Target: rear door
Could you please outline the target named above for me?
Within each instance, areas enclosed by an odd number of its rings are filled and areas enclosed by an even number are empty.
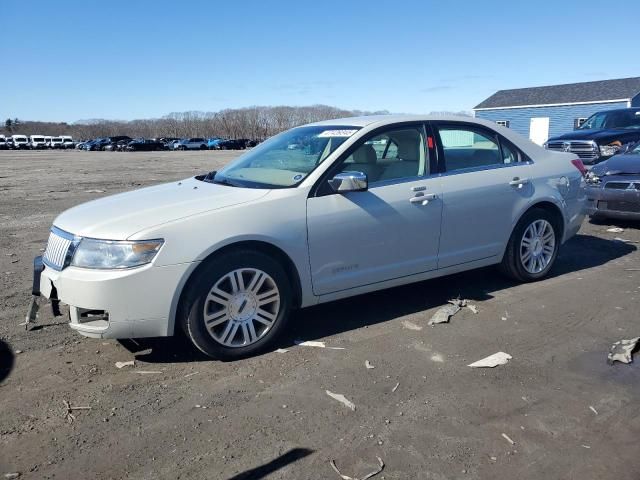
[[[433,126],[438,145],[438,153],[443,209],[438,268],[444,268],[502,255],[518,215],[525,208],[533,194],[533,184],[530,180],[530,160],[512,144],[490,129],[474,124],[462,122],[452,122],[442,123],[434,122]]]

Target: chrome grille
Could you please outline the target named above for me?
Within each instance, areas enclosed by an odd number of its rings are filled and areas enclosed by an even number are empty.
[[[46,249],[43,258],[43,262],[48,266],[56,270],[61,270],[66,266],[65,264],[68,252],[73,242],[73,236],[57,229],[51,230]]]
[[[599,156],[598,146],[593,141],[552,141],[547,143],[546,148],[549,150],[563,152],[575,153],[580,159],[589,161],[596,160]]]

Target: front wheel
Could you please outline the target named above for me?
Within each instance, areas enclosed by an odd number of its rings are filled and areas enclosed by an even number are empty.
[[[203,267],[188,287],[183,306],[182,321],[185,332],[197,348],[209,356],[221,360],[229,360],[250,356],[265,350],[276,338],[283,329],[289,317],[292,301],[291,285],[285,272],[279,263],[270,257],[258,252],[246,250],[228,253],[216,258]]]
[[[502,271],[507,275],[519,281],[526,282],[531,282],[545,277],[553,266],[559,250],[559,228],[556,218],[545,209],[534,208],[525,214],[518,223],[511,236],[502,262],[500,266]]]

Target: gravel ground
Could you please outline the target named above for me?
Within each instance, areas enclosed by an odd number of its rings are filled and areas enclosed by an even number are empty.
[[[116,342],[82,338],[68,328],[63,317],[54,318],[45,304],[31,332],[21,327],[30,297],[31,259],[42,251],[53,219],[62,210],[94,198],[212,170],[233,158],[236,152],[138,153],[78,152],[1,152],[0,166],[0,344],[13,352],[13,368],[0,384],[0,474],[19,472],[22,478],[241,479],[340,479],[328,463],[333,459],[343,474],[360,477],[375,469],[380,456],[386,467],[375,479],[476,479],[495,478],[542,479],[637,479],[640,468],[640,357],[635,364],[607,366],[605,353],[615,340],[639,336],[640,270],[638,244],[615,241],[614,237],[640,242],[638,224],[585,223],[580,233],[563,247],[550,279],[519,286],[489,268],[371,294],[299,311],[280,347],[287,350],[231,363],[213,362],[196,353],[183,338]],[[463,309],[448,323],[428,328],[427,321],[448,298],[470,298],[480,312]],[[508,364],[492,369],[471,369],[467,364],[500,350],[514,356]],[[295,339],[320,340],[343,350],[296,346]],[[344,395],[357,406],[354,412],[325,394],[325,389]],[[90,406],[91,410],[72,410],[75,420],[70,423],[64,401],[72,406]],[[135,359],[135,367],[115,368],[115,362]],[[613,225],[625,228],[623,233],[606,232]]]

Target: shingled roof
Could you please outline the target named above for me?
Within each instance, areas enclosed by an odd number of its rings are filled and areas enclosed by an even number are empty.
[[[565,104],[614,100],[629,100],[640,93],[640,77],[629,78],[546,86],[506,90],[500,90],[476,106],[474,110],[478,109],[508,107],[538,105]]]

